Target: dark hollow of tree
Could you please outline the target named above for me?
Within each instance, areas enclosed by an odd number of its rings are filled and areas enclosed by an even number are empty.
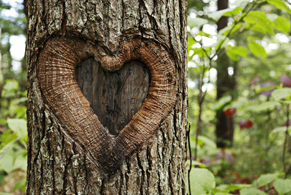
[[[106,72],[101,68],[100,64],[93,59],[89,59],[81,63],[76,69],[76,79],[83,94],[89,102],[91,107],[104,127],[108,128],[109,132],[114,135],[118,135],[121,130],[129,123],[133,116],[135,114],[139,111],[148,93],[150,81],[150,75],[149,71],[141,62],[135,61],[128,62],[118,71],[112,73]]]

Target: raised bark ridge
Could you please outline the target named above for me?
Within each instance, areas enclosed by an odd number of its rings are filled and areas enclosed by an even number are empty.
[[[72,137],[87,148],[92,155],[103,167],[106,171],[113,172],[117,169],[125,156],[127,156],[152,135],[161,122],[169,113],[173,108],[176,101],[177,88],[175,74],[175,63],[170,57],[169,53],[161,46],[153,42],[146,40],[137,39],[124,40],[120,45],[118,52],[115,56],[108,55],[97,45],[93,45],[87,42],[73,38],[59,37],[48,40],[40,54],[38,61],[38,76],[43,94],[54,112],[62,122]],[[102,68],[106,71],[114,71],[118,70],[127,62],[133,60],[138,60],[145,64],[151,73],[151,82],[148,95],[140,111],[136,113],[130,122],[120,133],[116,138],[109,133],[107,129],[103,127],[98,118],[91,110],[89,103],[83,95],[76,81],[74,72],[77,64],[90,57],[93,57],[101,63]]]

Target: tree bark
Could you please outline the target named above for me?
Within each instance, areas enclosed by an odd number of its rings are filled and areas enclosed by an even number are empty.
[[[226,117],[226,116],[222,110],[218,110],[216,114],[216,118],[217,118],[215,134],[216,134],[216,143],[218,148],[223,148],[231,146],[233,141],[233,135],[234,131],[233,118],[231,117]],[[226,93],[231,93],[235,86],[233,81],[228,73],[228,68],[230,67],[230,63],[228,58],[226,54],[222,54],[217,60],[217,94],[216,99],[219,100]],[[221,30],[222,29],[227,26],[228,21],[228,17],[222,17],[217,23],[217,31]],[[217,4],[218,10],[220,10],[228,8],[228,0],[218,0]]]
[[[187,63],[186,14],[187,4],[185,0],[141,0],[137,1],[123,0],[112,1],[102,0],[77,1],[71,0],[65,1],[45,0],[39,1],[27,0],[28,26],[27,56],[28,76],[28,164],[26,194],[186,194],[185,181],[186,139],[187,107]],[[83,101],[92,111],[89,116],[97,115],[101,125],[97,125],[97,130],[85,125],[97,123],[88,119],[78,124],[79,115],[71,116],[67,110],[72,109],[71,104],[66,108],[60,100],[66,102],[76,99],[73,93],[67,96],[73,89],[82,91],[87,100]],[[135,129],[136,121],[149,103],[155,106],[159,99],[155,94],[155,87],[163,94],[164,102],[160,102],[165,108],[147,107],[153,113],[161,111],[150,120],[146,120],[148,126]],[[64,82],[78,82],[80,88],[75,86],[67,87],[65,92],[61,94],[50,93],[57,90],[57,85],[47,85],[51,70],[51,75],[56,79],[51,82],[57,84]],[[96,139],[88,140],[81,134],[87,132],[101,140],[101,148],[95,147]],[[62,70],[63,66],[71,64],[76,70],[74,74]],[[156,72],[164,69],[166,81],[156,76]],[[81,106],[71,113],[80,113],[87,109]],[[126,128],[136,130],[127,135],[123,133]],[[122,58],[121,69],[110,64],[115,60],[118,67]],[[173,63],[173,70],[167,70],[167,64]],[[174,90],[165,89],[165,94],[161,92],[164,85]],[[154,129],[153,134],[140,131],[149,130]],[[123,149],[120,153],[115,151],[117,146]],[[98,53],[93,55],[88,46]],[[151,55],[156,60],[151,63]],[[75,56],[81,57],[74,61]],[[60,56],[57,60],[53,56]],[[144,55],[150,55],[147,59]]]

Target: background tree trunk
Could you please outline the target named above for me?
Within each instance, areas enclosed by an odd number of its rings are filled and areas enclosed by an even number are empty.
[[[105,0],[76,1],[72,0],[64,1],[45,0],[41,1],[27,0],[28,26],[27,56],[28,76],[28,149],[27,194],[186,194],[185,180],[186,140],[185,125],[187,121],[187,63],[186,14],[187,5],[185,0],[163,0],[159,1],[145,0],[136,1],[124,0],[109,1]],[[154,41],[164,46],[171,54],[176,63],[176,83],[178,87],[177,100],[173,109],[150,138],[122,162],[121,168],[113,175],[107,174],[94,161],[84,146],[74,141],[71,136],[57,117],[43,96],[37,76],[39,54],[47,40],[57,36],[69,36],[97,43],[108,53],[113,54],[117,51],[122,37],[138,37]],[[130,62],[117,72],[113,73],[103,73],[96,61],[90,59],[82,62],[76,71],[76,78],[83,93],[90,103],[92,108],[98,116],[103,125],[107,127],[111,133],[117,135],[123,127],[139,109],[146,96],[151,76],[140,62]]]
[[[233,123],[233,119],[232,117],[228,117],[224,114],[223,110],[218,110],[216,114],[217,121],[216,122],[216,128],[215,132],[216,136],[216,143],[218,148],[222,148],[227,147],[232,145],[233,139],[234,127]],[[224,52],[217,60],[217,94],[216,99],[219,100],[226,93],[231,93],[234,88],[235,88],[235,83],[233,78],[232,80],[230,76],[228,73],[228,68],[230,67],[230,63],[229,59],[225,53]],[[228,22],[228,18],[226,17],[222,17],[217,23],[217,31],[218,31],[226,27]],[[228,8],[228,0],[218,0],[217,3],[218,10],[220,10]]]

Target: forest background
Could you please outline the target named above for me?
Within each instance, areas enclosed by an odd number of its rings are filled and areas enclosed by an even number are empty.
[[[291,101],[291,52],[290,35],[291,1],[276,0],[204,0],[188,0],[188,84],[189,106],[189,148],[187,184],[188,193],[197,195],[212,194],[240,194],[244,195],[265,194],[291,194],[291,127],[291,122],[289,114]],[[23,0],[0,0],[0,25],[1,31],[0,52],[0,194],[24,194],[25,190],[27,158],[26,147],[27,132],[26,125],[26,63],[25,58],[26,20]]]

